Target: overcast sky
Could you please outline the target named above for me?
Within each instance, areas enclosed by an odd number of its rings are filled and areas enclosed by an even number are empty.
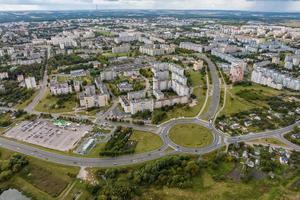
[[[17,10],[70,10],[91,9],[95,9],[97,4],[98,9],[193,9],[226,10],[239,10],[262,11],[274,11],[295,12],[300,12],[300,0],[0,0],[0,10],[4,11]]]

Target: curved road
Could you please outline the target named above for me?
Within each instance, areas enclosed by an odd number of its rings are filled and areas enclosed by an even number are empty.
[[[91,158],[76,156],[70,156],[57,153],[51,151],[47,151],[28,145],[0,137],[0,147],[28,155],[48,161],[65,165],[91,167],[107,167],[133,164],[156,159],[168,155],[180,153],[198,154],[200,155],[205,154],[218,149],[221,147],[232,143],[248,141],[261,138],[276,137],[282,141],[291,148],[297,151],[300,151],[300,147],[287,141],[283,136],[286,133],[292,130],[295,125],[300,125],[300,122],[290,126],[276,130],[263,132],[261,133],[249,134],[244,136],[228,137],[209,122],[200,119],[196,117],[190,118],[181,117],[179,118],[170,120],[158,126],[149,125],[141,126],[119,123],[113,124],[115,125],[119,124],[133,127],[140,130],[147,130],[156,133],[161,137],[163,144],[159,149],[147,153],[126,155],[117,157],[107,158]],[[171,128],[178,124],[188,124],[190,123],[197,124],[210,129],[213,135],[213,142],[208,146],[201,148],[188,148],[177,145],[170,139],[168,135]],[[209,119],[214,119],[219,107],[220,93],[221,89],[217,69],[210,59],[203,55],[197,54],[198,56],[206,61],[210,70],[213,84],[213,89],[212,100],[210,103],[208,112],[206,114]],[[34,101],[27,109],[27,111],[33,112],[32,107],[37,101]],[[43,81],[43,85],[40,90],[41,95],[45,89],[46,83]],[[46,73],[43,80],[46,80],[47,75]],[[175,150],[168,150],[169,147]],[[36,99],[40,98],[39,94]]]

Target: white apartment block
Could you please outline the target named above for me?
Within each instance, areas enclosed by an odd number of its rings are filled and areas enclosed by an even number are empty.
[[[74,81],[73,83],[75,93],[76,92],[80,92],[81,85],[81,81]]]
[[[0,80],[1,80],[5,79],[9,77],[7,72],[3,72],[1,73],[0,74]]]
[[[187,79],[184,75],[184,70],[180,67],[173,64],[165,63],[157,63],[153,66],[152,70],[154,74],[153,81],[153,94],[155,97],[155,99],[147,98],[147,92],[143,90],[136,92],[131,92],[126,95],[120,96],[119,101],[125,112],[128,113],[134,114],[139,111],[143,111],[148,110],[152,111],[156,108],[160,108],[164,106],[171,106],[175,104],[181,104],[188,103],[190,94],[190,90],[187,84]],[[178,96],[171,97],[169,98],[165,98],[164,92],[162,91],[172,89]]]
[[[109,81],[115,79],[117,76],[116,72],[113,70],[107,70],[102,72],[101,71],[100,77],[101,81]]]
[[[130,50],[130,45],[121,45],[123,46],[113,47],[112,49],[112,53],[118,54],[119,53],[128,53]]]
[[[25,85],[27,89],[32,89],[37,88],[37,86],[36,81],[34,77],[28,77],[26,78],[25,79]]]
[[[94,85],[91,85],[89,86],[84,87],[84,91],[83,92],[79,94],[79,98],[80,106],[83,107],[87,108],[98,107],[103,107],[109,104],[109,95],[104,93],[99,93],[101,94],[96,93],[96,90]]]
[[[266,68],[256,68],[252,73],[251,77],[251,81],[256,83],[268,86],[279,90],[283,88],[283,87],[299,91],[300,89],[300,80],[295,78],[293,78],[286,74],[281,73],[275,70]]]
[[[224,60],[230,63],[244,62],[242,61],[244,60],[237,58],[233,57],[232,55],[220,52],[218,49],[213,49],[211,52],[211,54]]]
[[[170,54],[175,52],[175,48],[171,46],[167,45],[144,45],[146,46],[141,46],[139,49],[139,50],[142,54],[146,54],[152,56],[156,56],[161,55]]]
[[[179,46],[180,48],[194,51],[201,53],[203,52],[203,47],[202,45],[189,42],[181,42]]]
[[[73,92],[72,87],[72,86],[67,83],[60,83],[62,84],[56,83],[51,83],[50,86],[50,90],[51,94],[56,96],[57,95],[62,95],[69,94]]]
[[[239,82],[243,80],[244,78],[244,69],[245,71],[244,67],[245,67],[243,63],[232,63],[230,69],[230,79],[232,83]]]
[[[161,91],[171,89],[175,92],[176,92],[178,96],[189,96],[190,91],[187,85],[187,79],[184,74],[184,69],[178,66],[172,64],[164,63],[158,63],[153,66],[152,70],[154,73],[153,81],[153,85],[154,95],[156,94],[160,98],[163,96],[157,91]],[[169,72],[171,72],[171,79],[169,76]]]

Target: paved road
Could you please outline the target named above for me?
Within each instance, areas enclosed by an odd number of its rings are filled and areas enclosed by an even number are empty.
[[[179,153],[188,153],[201,155],[216,150],[225,145],[238,142],[248,141],[261,138],[274,137],[278,138],[291,148],[300,151],[300,147],[285,140],[283,136],[285,133],[291,131],[295,125],[300,125],[300,122],[290,126],[276,130],[263,132],[261,133],[250,134],[243,136],[229,137],[214,127],[211,123],[202,120],[196,117],[194,118],[189,118],[182,117],[168,121],[158,126],[150,125],[140,126],[126,123],[108,122],[115,126],[120,125],[131,127],[139,130],[143,130],[152,132],[159,134],[164,144],[158,149],[151,152],[121,156],[112,158],[90,158],[71,156],[59,154],[51,151],[47,151],[0,137],[0,147],[1,147],[15,151],[38,158],[52,162],[67,165],[75,166],[98,167],[108,167],[133,164],[156,159],[168,155]],[[211,130],[214,138],[211,145],[201,148],[188,148],[180,146],[171,141],[168,135],[171,128],[178,124],[186,124],[191,123],[198,124]],[[216,115],[219,106],[220,92],[221,91],[220,84],[218,77],[218,73],[214,64],[206,57],[202,55],[198,56],[207,61],[209,66],[213,83],[213,97],[207,115],[208,117],[212,118]],[[30,106],[27,110],[33,112],[34,106]],[[165,151],[171,146],[174,150]],[[42,94],[43,87],[40,92]],[[46,87],[46,84],[42,85]],[[45,73],[44,80],[46,75]]]
[[[198,57],[206,61],[208,65],[208,66],[212,81],[213,91],[211,101],[209,105],[209,107],[208,112],[204,114],[204,117],[206,117],[209,119],[213,119],[215,116],[219,108],[219,104],[220,100],[221,88],[218,73],[217,69],[214,63],[206,56],[202,54],[196,54]]]
[[[29,113],[37,113],[39,112],[35,112],[34,109],[35,107],[44,96],[46,92],[47,88],[48,77],[47,70],[46,68],[44,74],[43,78],[42,83],[40,86],[39,92],[38,93],[32,101],[24,110],[28,112]]]

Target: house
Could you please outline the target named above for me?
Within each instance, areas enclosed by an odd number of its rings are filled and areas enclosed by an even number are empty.
[[[279,159],[280,163],[283,164],[288,164],[288,158],[284,156],[281,156]]]
[[[300,139],[300,133],[296,133],[298,134],[293,134],[290,136],[294,139]]]

